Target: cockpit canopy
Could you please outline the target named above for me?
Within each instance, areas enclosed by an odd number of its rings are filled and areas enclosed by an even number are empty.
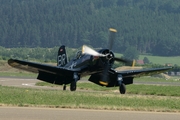
[[[81,58],[82,54],[82,51],[78,51],[76,54],[75,58],[77,59]]]

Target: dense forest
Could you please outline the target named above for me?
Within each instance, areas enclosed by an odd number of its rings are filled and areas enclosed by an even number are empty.
[[[122,53],[133,46],[138,50],[140,54],[149,54],[163,56],[180,56],[180,21],[180,0],[0,0],[0,45],[7,48],[18,47],[52,47],[59,46],[63,44],[72,48],[78,48],[84,44],[86,44],[95,48],[106,47],[108,39],[108,29],[112,27],[117,29],[115,44],[113,49],[115,52]]]

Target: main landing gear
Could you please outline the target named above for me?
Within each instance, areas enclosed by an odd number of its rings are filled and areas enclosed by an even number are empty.
[[[122,75],[119,74],[117,77],[117,80],[119,84],[119,90],[120,94],[125,94],[126,90],[126,87],[124,83],[123,82]]]
[[[63,87],[63,90],[66,90],[66,83]]]
[[[72,82],[71,82],[70,86],[70,90],[73,91],[77,90],[76,89],[76,82],[74,81]],[[66,83],[63,87],[64,92],[66,89]]]
[[[77,73],[75,72],[73,76],[73,80],[75,80],[71,82],[70,85],[70,90],[72,91],[76,91],[76,84],[79,79],[79,77]],[[66,90],[66,84],[64,84],[63,89],[64,90]]]
[[[76,89],[76,82],[74,81],[72,82],[71,82],[70,86],[70,90],[73,91],[77,90]],[[64,92],[66,89],[66,85],[64,85],[63,88]]]
[[[72,91],[76,91],[76,81],[72,81],[74,82],[71,82],[70,87],[71,92]]]
[[[125,94],[126,90],[126,87],[124,83],[123,82],[120,86],[119,84],[119,90],[120,94]]]

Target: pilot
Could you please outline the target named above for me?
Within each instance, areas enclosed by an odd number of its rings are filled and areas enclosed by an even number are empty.
[[[78,51],[76,57],[76,59],[79,59],[81,57],[82,53],[81,51]]]

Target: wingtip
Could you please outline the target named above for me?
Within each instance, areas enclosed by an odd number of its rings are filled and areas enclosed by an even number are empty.
[[[11,57],[7,62],[10,66],[14,61]]]
[[[8,64],[12,62],[13,60],[11,57],[8,61]]]
[[[171,66],[167,68],[172,69],[175,67]]]
[[[8,65],[9,65],[13,67],[15,62],[16,62],[16,59],[13,59],[11,58],[7,61]]]

